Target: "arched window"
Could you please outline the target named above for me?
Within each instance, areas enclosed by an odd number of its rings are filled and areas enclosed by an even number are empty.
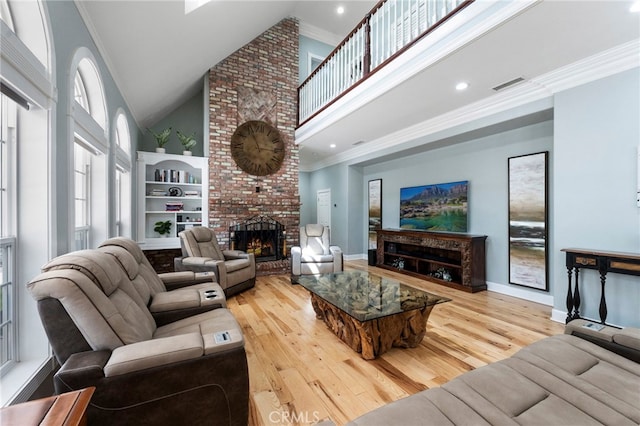
[[[74,230],[75,250],[95,247],[109,236],[109,209],[107,155],[109,151],[107,133],[106,103],[102,81],[91,52],[85,48],[78,48],[72,60],[71,74],[74,80],[69,81],[70,97],[75,100],[71,105],[70,133],[73,137],[73,148],[70,152],[72,156],[73,177],[70,187],[73,188],[72,207],[73,217],[70,218],[70,228]]]
[[[115,236],[132,237],[131,189],[132,185],[131,170],[131,141],[128,122],[126,116],[122,110],[119,110],[116,115],[115,124],[115,204]]]

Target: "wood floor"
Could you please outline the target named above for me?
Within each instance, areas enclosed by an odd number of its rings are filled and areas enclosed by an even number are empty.
[[[563,333],[563,325],[549,320],[552,308],[488,291],[470,294],[423,280],[368,266],[364,260],[347,262],[346,269],[371,269],[380,274],[439,295],[449,297],[453,301],[435,306],[427,325],[427,335],[417,348],[407,349],[393,348],[376,360],[366,361],[335,336],[315,314],[310,304],[308,292],[299,285],[291,285],[288,275],[259,277],[254,288],[229,299],[228,305],[243,328],[249,366],[251,410],[250,425],[299,424],[313,424],[328,418],[338,425],[342,425],[358,416],[387,403],[446,382],[467,371],[510,356],[521,348],[546,336]]]

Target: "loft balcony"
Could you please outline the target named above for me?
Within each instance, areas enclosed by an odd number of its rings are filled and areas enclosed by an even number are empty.
[[[298,125],[302,125],[395,58],[433,30],[473,2],[475,0],[381,0],[358,25],[310,75],[298,88]]]
[[[412,19],[421,8],[407,7],[420,1],[390,0],[378,5],[358,27],[307,80],[300,90],[300,121],[295,133],[295,141],[300,151],[300,171],[309,172],[338,164],[369,165],[464,141],[467,133],[517,125],[517,119],[529,124],[551,119],[555,93],[638,66],[638,15],[629,12],[629,2],[570,2],[547,0],[485,0],[457,3],[434,26],[393,53],[385,47],[371,47],[381,36],[373,36],[371,16],[385,4],[401,8],[394,12],[385,12],[385,16],[401,16],[399,23],[386,25],[396,31],[386,31],[386,44],[399,35],[416,31]],[[356,44],[355,53],[338,53],[347,48],[363,26],[370,28],[368,37]],[[470,83],[466,91],[458,91],[454,88],[460,80]],[[375,57],[381,50],[388,53],[380,60]],[[616,31],[610,31],[612,22],[617,22]],[[368,69],[366,62],[367,52],[371,56]]]

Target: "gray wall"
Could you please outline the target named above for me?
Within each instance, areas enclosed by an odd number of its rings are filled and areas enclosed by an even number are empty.
[[[640,249],[639,212],[636,202],[638,145],[640,141],[640,69],[632,70],[560,93],[555,97],[555,111],[554,170],[555,176],[554,195],[553,238],[556,249],[554,255],[557,266],[553,272],[556,281],[562,283],[554,291],[556,308],[566,311],[564,304],[567,278],[562,248],[574,247],[599,250],[631,252],[637,253]],[[608,311],[607,323],[640,327],[640,284],[637,277],[608,273],[606,288]],[[585,271],[581,275],[582,315],[597,319],[600,294],[600,276],[594,271]]]
[[[299,83],[301,84],[309,75],[313,70],[309,68],[309,53],[324,58],[330,53],[332,52],[335,47],[301,35],[299,38]]]
[[[172,133],[169,141],[165,147],[167,153],[176,154],[182,154],[183,148],[177,136],[177,131],[190,136],[194,131],[197,143],[191,150],[194,156],[204,157],[204,144],[209,142],[203,135],[204,106],[203,105],[203,91],[201,90],[169,114],[150,127],[155,133],[159,132],[168,127],[172,127]],[[139,150],[153,152],[157,146],[155,139],[151,133],[144,129],[141,138]]]
[[[636,204],[638,144],[640,140],[640,96],[640,69],[635,69],[560,93],[555,96],[471,125],[465,125],[425,138],[426,145],[409,144],[410,148],[400,153],[385,153],[387,159],[364,158],[360,166],[341,164],[309,173],[309,178],[299,186],[301,194],[331,187],[334,202],[339,199],[338,208],[333,208],[332,223],[334,228],[347,230],[340,241],[347,254],[364,256],[366,246],[367,210],[366,195],[368,180],[383,179],[383,227],[399,227],[399,192],[402,187],[469,179],[469,233],[487,235],[487,281],[532,300],[553,301],[554,318],[565,319],[567,276],[562,248],[572,247],[637,253],[640,248],[640,211]],[[508,284],[508,206],[507,167],[508,157],[549,150],[549,293]],[[640,326],[640,288],[637,277],[609,274],[606,289],[609,312],[607,322],[625,326]],[[581,283],[583,302],[581,311],[584,316],[597,320],[600,294],[598,274],[585,270]],[[315,215],[315,201],[303,204],[302,217]],[[354,190],[352,183],[358,180],[360,188]],[[360,228],[360,236],[351,232],[356,228]],[[342,200],[347,200],[347,207],[343,209]],[[554,109],[551,116],[548,109],[552,104]]]
[[[508,157],[543,151],[552,151],[552,123],[548,121],[455,145],[364,168],[365,186],[370,179],[383,178],[383,228],[399,228],[400,188],[464,180],[469,180],[469,202],[468,233],[488,235],[486,243],[487,281],[504,284],[508,283],[508,226],[507,161]],[[550,181],[551,191],[553,187],[553,176]]]

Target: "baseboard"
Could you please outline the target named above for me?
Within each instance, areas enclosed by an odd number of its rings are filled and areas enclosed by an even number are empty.
[[[534,291],[530,291],[520,287],[516,287],[509,285],[495,283],[487,281],[488,290],[526,300],[549,306],[554,306],[554,299],[552,295],[548,294],[544,294]]]
[[[565,323],[566,322],[567,312],[565,311],[559,310],[554,308],[552,311],[551,320],[557,322],[561,323]]]
[[[350,255],[343,255],[343,259],[346,261],[363,260],[367,260],[368,258],[366,254],[354,254]]]

